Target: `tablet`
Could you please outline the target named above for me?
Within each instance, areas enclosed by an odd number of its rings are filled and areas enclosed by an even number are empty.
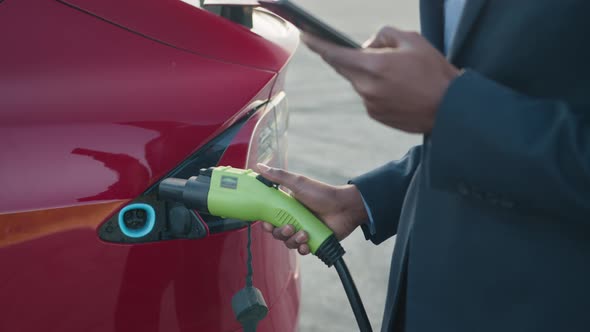
[[[275,13],[293,24],[304,32],[321,38],[341,46],[353,48],[362,48],[359,44],[339,32],[288,0],[258,0],[259,4],[263,7]]]

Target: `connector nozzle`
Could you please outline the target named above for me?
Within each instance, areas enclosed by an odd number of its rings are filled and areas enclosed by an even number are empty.
[[[191,209],[195,209],[199,211],[208,213],[208,208],[207,204],[210,185],[210,177],[206,176],[193,176],[187,180],[178,178],[167,178],[162,181],[159,186],[159,198],[180,203]]]
[[[186,179],[172,178],[167,178],[160,183],[159,188],[159,194],[162,199],[183,203],[184,199],[183,200],[183,195],[187,181]]]

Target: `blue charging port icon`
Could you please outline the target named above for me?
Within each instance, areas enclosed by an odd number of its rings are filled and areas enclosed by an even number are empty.
[[[133,238],[140,238],[150,233],[153,229],[155,225],[156,214],[152,206],[142,203],[134,203],[125,207],[119,212],[118,219],[118,225],[124,235]]]

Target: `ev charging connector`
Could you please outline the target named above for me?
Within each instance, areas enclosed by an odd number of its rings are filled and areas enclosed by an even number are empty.
[[[356,287],[342,257],[345,252],[331,230],[312,213],[294,198],[278,188],[278,184],[274,183],[251,170],[238,169],[229,167],[213,167],[201,170],[199,176],[194,176],[188,179],[169,178],[162,181],[159,186],[159,194],[161,198],[178,202],[183,204],[187,207],[198,211],[225,218],[237,219],[248,222],[263,220],[277,227],[292,225],[296,231],[305,230],[308,235],[308,244],[312,253],[323,261],[328,267],[334,265],[342,282],[361,332],[372,331],[368,318]]]

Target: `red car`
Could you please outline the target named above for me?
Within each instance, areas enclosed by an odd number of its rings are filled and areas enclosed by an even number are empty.
[[[241,222],[213,218],[158,199],[155,188],[164,177],[190,177],[206,166],[223,165],[245,168],[261,162],[285,167],[288,113],[283,85],[286,67],[298,44],[297,30],[278,17],[263,10],[239,7],[217,7],[208,11],[178,0],[0,0],[0,185],[0,331],[74,331],[142,331],[241,331],[232,311],[231,297],[245,285],[247,230]],[[258,327],[258,331],[297,331],[300,284],[296,255],[262,232],[260,224],[253,224],[254,285],[262,291],[270,311]]]

